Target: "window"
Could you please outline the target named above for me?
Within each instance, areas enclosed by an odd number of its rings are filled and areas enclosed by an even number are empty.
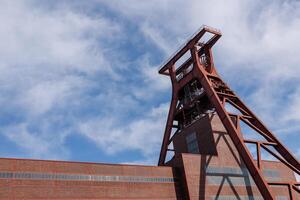
[[[176,182],[175,178],[163,177],[150,177],[128,176],[116,176],[94,175],[86,175],[64,174],[48,174],[40,173],[20,172],[0,172],[0,178],[9,179],[26,179],[47,180],[70,180],[91,181],[100,181],[109,182],[113,181],[114,182],[118,181],[125,182]]]
[[[196,132],[191,132],[193,133],[188,134],[186,137],[187,148],[189,153],[199,153],[198,140],[197,142]]]
[[[262,200],[264,199],[260,196],[245,196],[239,195],[237,196],[233,195],[235,196],[231,195],[232,196],[228,195],[221,195],[217,196],[211,196],[211,200]]]
[[[263,173],[266,177],[270,177],[274,178],[275,176],[275,178],[280,176],[280,175],[279,171],[271,169],[265,169],[264,168]]]
[[[276,200],[288,200],[288,197],[284,196],[278,196],[277,195]]]

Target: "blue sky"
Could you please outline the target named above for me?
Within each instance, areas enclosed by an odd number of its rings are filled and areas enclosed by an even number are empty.
[[[0,18],[1,22],[0,39],[0,157],[9,157],[103,162],[156,164],[162,139],[170,98],[170,82],[166,77],[158,75],[157,70],[161,63],[165,60],[192,34],[203,24],[220,29],[224,35],[214,47],[215,65],[224,79],[248,105],[298,158],[300,157],[299,138],[300,124],[300,91],[299,87],[300,61],[299,51],[300,47],[300,1],[261,1],[255,0],[197,1],[158,0],[146,1],[135,0],[83,1],[45,1],[23,0],[17,1],[1,0],[0,5]]]

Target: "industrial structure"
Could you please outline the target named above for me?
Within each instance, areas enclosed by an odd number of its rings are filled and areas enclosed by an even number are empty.
[[[244,200],[300,200],[300,183],[295,179],[295,174],[300,175],[300,163],[259,119],[254,114],[227,85],[218,74],[215,68],[211,48],[221,36],[220,31],[204,26],[195,34],[160,68],[159,73],[170,77],[172,84],[172,98],[159,159],[158,166],[146,166],[72,162],[0,158],[0,199],[157,199]],[[274,159],[266,160],[266,154]]]

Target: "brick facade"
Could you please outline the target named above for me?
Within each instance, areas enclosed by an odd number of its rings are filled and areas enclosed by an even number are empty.
[[[218,200],[250,199],[261,200],[261,196],[254,182],[245,166],[225,129],[217,115],[208,114],[174,137],[175,158],[168,162],[168,166],[146,166],[90,163],[20,159],[12,159],[4,158],[0,159],[0,199],[189,199]],[[276,181],[295,181],[294,173],[281,163],[274,161],[262,161],[265,178]],[[288,189],[284,186],[271,187],[276,197],[281,200],[289,199]],[[293,194],[296,199],[300,199],[299,194]],[[195,152],[190,154],[189,149]],[[192,137],[186,138],[192,133]]]

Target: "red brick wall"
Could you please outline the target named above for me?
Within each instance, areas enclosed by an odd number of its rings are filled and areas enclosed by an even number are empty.
[[[217,115],[208,115],[184,130],[177,136],[175,136],[174,148],[177,153],[176,157],[172,163],[173,163],[182,169],[183,178],[185,179],[186,191],[188,194],[190,199],[205,199],[210,200],[217,196],[221,199],[223,197],[229,199],[238,199],[237,196],[243,199],[242,197],[253,196],[262,199],[260,193],[246,168],[233,143]],[[289,181],[294,181],[295,177],[292,171],[282,163],[271,161],[262,161],[263,170],[276,174],[274,177],[266,177],[267,180],[275,179],[280,182]],[[206,153],[200,152],[200,154],[181,153],[186,151],[185,139],[186,135],[195,130],[197,131],[199,150],[202,148],[216,149],[216,153],[210,150]],[[283,186],[279,186],[275,187],[271,187],[275,196],[281,197],[285,196],[287,200],[289,197],[287,187]],[[206,135],[211,135],[214,139],[213,144],[212,142],[213,147],[207,147],[207,140],[211,137]],[[300,198],[299,194],[294,193],[295,199]]]
[[[175,199],[179,195],[174,182],[126,182],[114,181],[110,182],[104,181],[91,181],[49,180],[15,179],[14,178],[6,179],[1,178],[0,181],[0,199],[113,199]],[[0,172],[25,172],[46,173],[73,174],[96,175],[119,176],[146,177],[144,178],[150,177],[154,178],[158,177],[167,178],[173,178],[173,171],[171,167],[140,166],[126,165],[115,165],[88,163],[68,162],[46,161],[31,160],[11,159],[0,159]]]
[[[237,196],[243,199],[248,196],[260,197],[260,194],[253,181],[249,176],[245,166],[225,129],[220,120],[216,115],[209,115],[189,127],[175,137],[174,147],[177,157],[169,163],[174,167],[138,166],[72,162],[50,161],[15,159],[0,159],[0,173],[7,172],[22,173],[83,175],[102,176],[152,178],[153,181],[140,181],[130,180],[126,181],[119,179],[117,181],[95,180],[74,180],[42,179],[44,180],[25,178],[0,178],[0,199],[183,199],[187,198],[194,199],[205,199],[210,200],[217,196],[229,199],[237,199]],[[264,169],[274,171],[276,176],[267,178],[279,178],[280,181],[286,181],[295,180],[295,176],[287,167],[280,163],[269,161],[264,161],[262,165]],[[194,154],[186,153],[185,134],[196,130],[200,154]],[[275,196],[284,196],[288,198],[288,191],[286,187],[272,187]],[[171,181],[155,181],[155,178],[176,178],[177,182]],[[299,194],[294,194],[295,199],[300,199]],[[179,176],[175,171],[181,172]]]

